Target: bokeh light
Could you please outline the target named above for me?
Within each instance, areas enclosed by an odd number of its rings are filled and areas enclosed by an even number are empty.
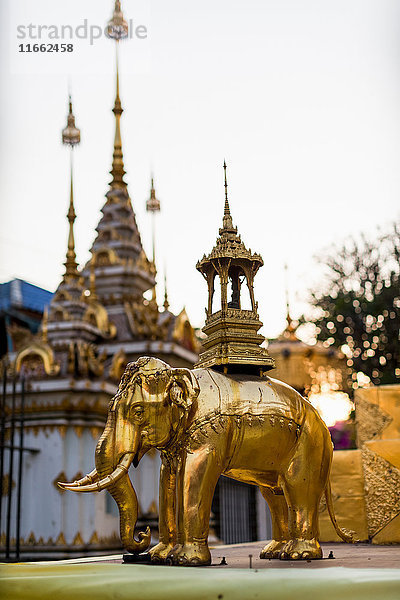
[[[318,393],[311,393],[308,398],[311,403],[318,411],[320,415],[328,427],[332,427],[339,421],[347,421],[354,406],[347,393],[342,392],[329,389]]]

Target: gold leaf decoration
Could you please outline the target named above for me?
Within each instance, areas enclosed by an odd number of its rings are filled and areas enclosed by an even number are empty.
[[[94,531],[89,541],[89,544],[92,545],[98,545],[100,540],[99,539],[98,535],[96,531]]]
[[[80,546],[84,545],[84,541],[83,540],[80,532],[77,532],[77,533],[74,538],[72,544],[74,546]]]
[[[57,547],[58,546],[62,546],[66,545],[66,541],[63,532],[60,532],[60,533],[57,538],[55,543]]]
[[[362,457],[365,482],[366,500],[368,527],[369,537],[372,537],[395,517],[400,513],[400,471],[390,463],[376,453],[363,446],[362,451]]]
[[[357,438],[357,446],[360,448],[364,442],[374,439],[392,422],[393,418],[384,411],[376,404],[370,402],[362,397],[358,397],[355,401]]]

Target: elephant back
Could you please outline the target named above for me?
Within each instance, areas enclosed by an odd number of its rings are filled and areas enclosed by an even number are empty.
[[[200,389],[198,400],[197,417],[201,419],[208,414],[213,413],[229,416],[240,416],[248,414],[258,416],[274,415],[294,420],[298,423],[302,423],[305,411],[305,401],[297,391],[282,382],[266,377],[232,374],[226,375],[212,369],[195,369],[193,372],[198,382]]]

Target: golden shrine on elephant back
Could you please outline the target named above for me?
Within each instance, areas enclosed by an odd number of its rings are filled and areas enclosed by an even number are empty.
[[[225,373],[237,372],[262,374],[275,366],[274,360],[270,357],[266,348],[260,347],[266,338],[256,332],[263,326],[257,313],[258,305],[254,296],[254,278],[258,270],[264,264],[261,256],[247,249],[233,224],[229,206],[227,189],[226,164],[224,160],[225,190],[225,201],[223,221],[216,244],[209,255],[205,256],[197,263],[196,267],[208,282],[208,306],[206,310],[206,321],[203,331],[207,337],[203,342],[204,350],[200,355],[197,367],[224,369]],[[216,277],[221,283],[221,309],[213,312],[213,301]],[[241,302],[241,289],[245,280],[250,294],[251,310],[243,310]],[[228,301],[228,283],[231,287],[231,299]]]

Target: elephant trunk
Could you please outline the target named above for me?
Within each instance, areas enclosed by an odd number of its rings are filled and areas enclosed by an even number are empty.
[[[120,537],[123,545],[130,553],[138,553],[147,549],[150,544],[151,536],[149,528],[144,532],[139,533],[139,542],[135,539],[134,535],[138,514],[138,503],[136,494],[127,472],[118,481],[107,488],[117,504],[120,516]],[[115,459],[114,455],[115,445],[115,412],[110,410],[108,416],[106,426],[98,442],[95,455],[96,469],[100,479],[112,473],[115,467]]]

